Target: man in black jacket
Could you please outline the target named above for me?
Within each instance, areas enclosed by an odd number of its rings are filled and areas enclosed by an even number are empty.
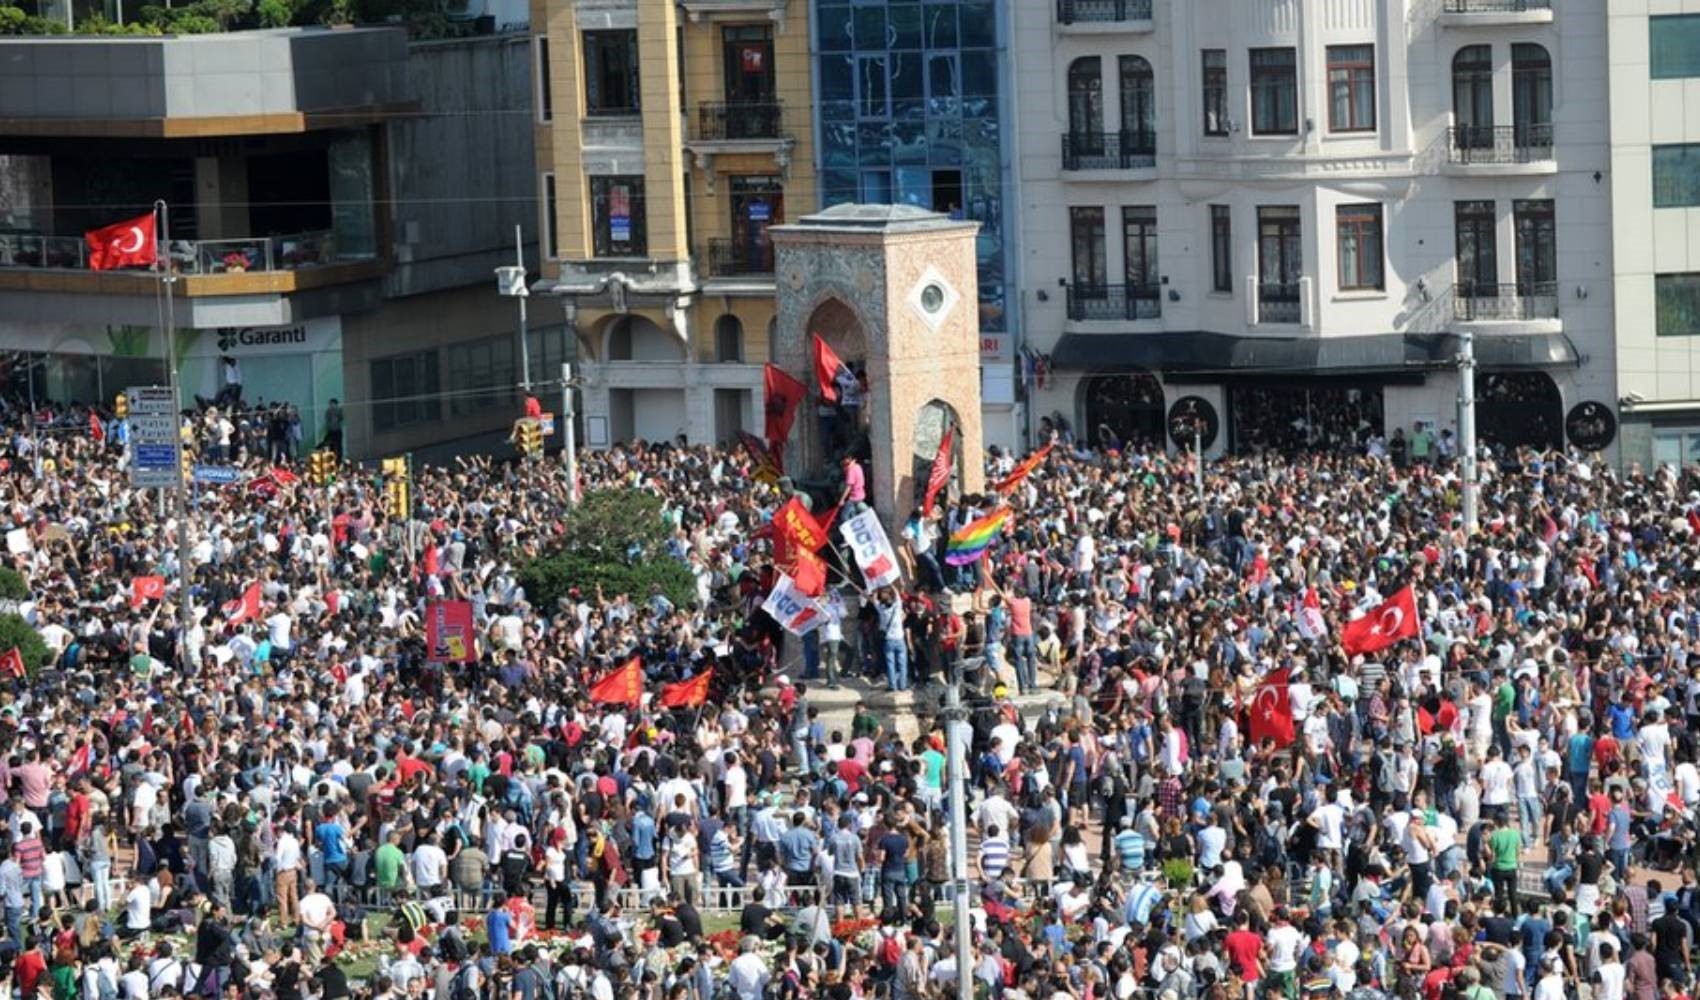
[[[224,904],[211,902],[197,929],[195,958],[202,971],[195,993],[215,1000],[220,996],[230,978],[235,949],[235,942],[228,926],[228,917]]]

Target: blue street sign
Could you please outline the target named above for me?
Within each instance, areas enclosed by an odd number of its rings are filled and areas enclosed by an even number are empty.
[[[228,466],[202,465],[194,465],[193,470],[193,478],[196,482],[214,484],[228,484],[236,482],[240,476],[239,472],[236,468]]]

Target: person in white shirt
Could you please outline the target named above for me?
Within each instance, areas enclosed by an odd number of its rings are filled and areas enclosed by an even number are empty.
[[[1481,790],[1480,804],[1485,808],[1507,807],[1512,803],[1513,781],[1513,773],[1511,767],[1502,759],[1499,747],[1493,747],[1488,750],[1488,760],[1482,767],[1478,778]]]
[[[1617,948],[1608,935],[1602,935],[1599,944],[1600,961],[1593,974],[1592,980],[1596,988],[1594,992],[1594,1000],[1625,1000],[1626,967],[1618,960]]]
[[[149,930],[151,925],[152,898],[147,882],[138,877],[133,882],[124,900],[123,937],[135,937]]]
[[[771,977],[766,960],[759,954],[760,940],[752,936],[746,936],[741,943],[741,954],[731,962],[728,968],[728,984],[740,1000],[760,1000]]]

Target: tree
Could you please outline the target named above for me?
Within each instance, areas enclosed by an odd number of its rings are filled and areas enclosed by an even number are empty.
[[[590,597],[599,585],[608,597],[624,593],[640,604],[657,585],[675,606],[684,607],[695,600],[695,579],[690,569],[664,549],[668,533],[659,497],[638,489],[606,489],[587,492],[578,506],[567,514],[560,537],[549,552],[521,567],[520,579],[533,605],[549,610],[573,588]]]
[[[0,599],[20,601],[28,597],[30,588],[22,575],[9,567],[0,566]]]
[[[19,650],[27,670],[33,673],[40,668],[50,664],[53,654],[34,627],[18,614],[0,614],[0,655],[15,647]]]

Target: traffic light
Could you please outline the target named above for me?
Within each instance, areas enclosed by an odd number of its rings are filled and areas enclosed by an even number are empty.
[[[308,461],[308,477],[310,482],[317,486],[325,486],[334,482],[336,473],[336,458],[335,453],[327,449],[319,449],[310,454]]]
[[[116,394],[114,402],[114,413],[119,420],[127,419],[129,412],[129,402],[127,394],[123,393]]]
[[[543,438],[542,429],[539,422],[533,418],[525,418],[520,421],[518,429],[519,447],[522,454],[530,456],[541,454],[543,449]]]
[[[381,467],[384,479],[385,509],[391,516],[405,518],[410,514],[408,463],[405,457],[383,459]]]

